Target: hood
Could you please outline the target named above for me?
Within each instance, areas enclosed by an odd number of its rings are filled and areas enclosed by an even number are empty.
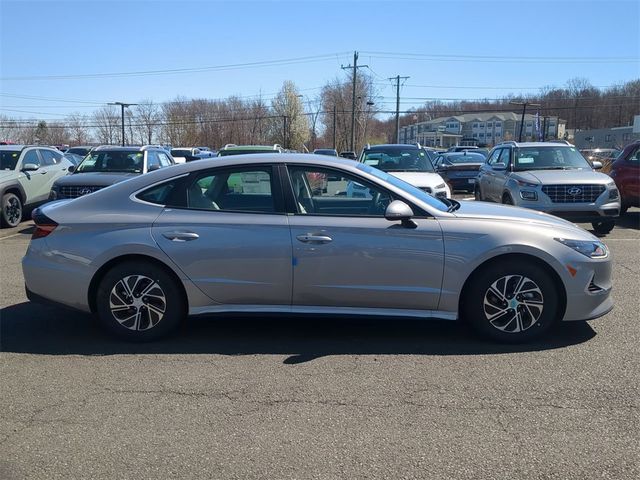
[[[485,202],[467,201],[460,201],[460,208],[453,213],[457,217],[462,218],[496,220],[503,220],[511,222],[518,222],[537,225],[544,227],[573,232],[579,231],[581,237],[587,236],[592,237],[589,233],[576,225],[568,221],[552,215],[537,211],[513,206]]]
[[[15,170],[0,170],[0,182],[11,179],[13,179],[17,178],[17,175]]]
[[[608,175],[588,169],[574,169],[572,170],[535,170],[518,172],[514,172],[513,175],[525,181],[535,183],[539,183],[547,185],[556,184],[586,184],[590,183],[603,184],[609,183],[611,179]]]
[[[108,186],[128,179],[137,177],[142,174],[137,173],[115,172],[88,172],[86,173],[74,173],[60,178],[55,181],[55,186]]]
[[[437,185],[445,183],[442,177],[438,173],[424,172],[386,172],[416,187],[420,188],[429,187],[434,190]]]

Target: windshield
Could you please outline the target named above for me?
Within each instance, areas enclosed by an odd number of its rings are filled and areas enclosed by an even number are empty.
[[[426,153],[423,149],[409,148],[401,148],[375,149],[364,151],[363,163],[386,172],[435,172],[430,160]]]
[[[564,146],[552,147],[544,146],[546,147],[522,147],[516,150],[514,161],[514,171],[535,170],[552,170],[577,169],[582,168],[591,169],[592,167],[576,148]]]
[[[484,163],[485,158],[482,154],[476,153],[467,152],[466,155],[463,151],[463,153],[459,153],[443,156],[445,161],[456,164],[457,163]]]
[[[403,190],[432,207],[445,212],[448,210],[449,206],[439,199],[408,183],[392,175],[390,175],[376,168],[360,163],[357,168],[378,178],[394,186]]]
[[[20,151],[10,151],[4,150],[0,152],[0,170],[14,170],[16,166],[18,160],[20,156]]]
[[[144,159],[144,152],[136,151],[94,151],[86,156],[85,158],[77,168],[75,172],[116,172],[141,173],[143,169]]]

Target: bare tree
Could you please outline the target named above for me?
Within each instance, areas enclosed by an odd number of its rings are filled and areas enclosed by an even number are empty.
[[[285,81],[280,91],[272,101],[273,114],[279,118],[273,123],[273,129],[272,133],[274,141],[286,148],[303,149],[304,144],[309,140],[309,125],[297,87],[292,81]]]
[[[134,121],[136,125],[135,129],[142,144],[152,144],[157,131],[158,131],[158,124],[161,118],[160,114],[160,110],[157,104],[152,101],[147,99],[139,102],[135,107],[135,117]]]
[[[89,143],[90,139],[90,132],[88,127],[87,127],[89,120],[87,116],[79,113],[72,113],[65,121],[68,129],[70,142],[76,145],[83,145]]]
[[[95,125],[96,136],[99,143],[108,144],[117,144],[121,142],[121,137],[120,118],[119,111],[113,106],[107,105],[109,106],[104,106],[95,111],[92,119]]]

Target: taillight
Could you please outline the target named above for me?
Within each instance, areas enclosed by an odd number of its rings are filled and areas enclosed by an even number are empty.
[[[36,239],[45,237],[55,230],[58,225],[57,223],[48,217],[37,207],[32,213],[32,218],[35,223],[36,229],[33,231],[31,239]]]

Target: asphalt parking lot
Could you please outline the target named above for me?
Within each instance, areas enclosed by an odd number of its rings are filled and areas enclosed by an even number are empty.
[[[614,254],[614,311],[595,322],[562,324],[549,340],[516,347],[485,343],[454,322],[429,321],[260,317],[240,317],[192,320],[174,337],[151,344],[124,344],[108,336],[86,315],[27,302],[19,263],[30,239],[31,221],[0,232],[0,478],[236,478],[240,479],[339,478],[558,478],[637,478],[640,474],[638,346],[640,342],[640,209],[632,209],[604,239]]]

